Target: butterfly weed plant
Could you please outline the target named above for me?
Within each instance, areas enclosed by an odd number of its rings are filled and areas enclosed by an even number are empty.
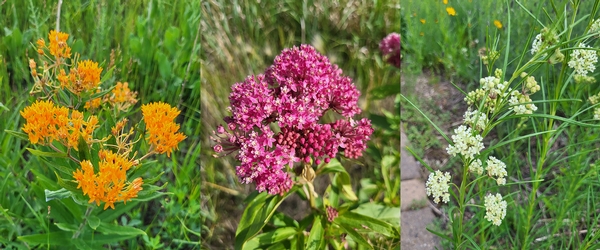
[[[154,185],[160,176],[143,176],[149,168],[161,167],[158,163],[150,160],[151,155],[164,154],[170,155],[186,137],[179,129],[179,124],[174,122],[180,111],[166,103],[159,102],[142,104],[140,120],[135,107],[138,102],[137,93],[131,90],[127,82],[110,83],[112,69],[106,72],[97,62],[81,59],[79,54],[72,54],[68,42],[69,34],[52,30],[48,35],[48,40],[39,39],[34,46],[39,59],[29,59],[29,65],[34,84],[29,94],[36,100],[20,112],[24,122],[20,131],[6,131],[30,142],[33,148],[28,148],[29,153],[42,159],[43,167],[49,171],[36,171],[36,177],[45,185],[45,200],[49,203],[48,212],[56,214],[54,226],[49,224],[47,234],[23,236],[18,238],[26,243],[68,246],[87,248],[115,242],[145,234],[145,232],[130,226],[122,226],[112,222],[116,218],[140,202],[151,200],[166,194],[161,192],[167,183],[161,186]]]
[[[545,16],[536,16],[517,1],[536,26],[528,38],[511,38],[511,8],[508,12],[507,31],[488,36],[486,47],[480,51],[482,74],[477,88],[463,95],[468,108],[463,117],[463,123],[454,129],[450,138],[434,125],[448,142],[447,153],[460,161],[458,168],[435,170],[423,163],[431,172],[426,184],[426,191],[436,204],[448,204],[443,209],[448,220],[450,233],[431,231],[443,239],[453,249],[490,249],[499,248],[522,249],[547,249],[556,248],[583,249],[598,248],[600,235],[596,233],[598,226],[597,176],[598,138],[588,135],[598,133],[600,114],[596,68],[598,61],[598,39],[600,35],[600,20],[596,17],[600,2],[596,1],[588,8],[584,8],[581,1],[572,1],[559,4],[554,1],[538,7],[544,10]],[[527,39],[526,48],[511,47],[513,39]],[[404,97],[409,104],[416,108],[415,104]]]
[[[357,104],[360,94],[349,77],[344,76],[342,71],[326,57],[320,54],[309,44],[282,50],[264,73],[248,77],[242,82],[234,84],[229,96],[230,104],[228,108],[230,115],[224,119],[226,126],[219,125],[213,135],[215,158],[233,154],[239,164],[235,169],[240,183],[255,185],[256,190],[247,200],[247,205],[237,229],[235,243],[236,249],[255,249],[264,247],[326,249],[342,249],[350,243],[373,249],[373,242],[388,239],[399,242],[399,229],[387,222],[355,211],[358,199],[351,186],[349,174],[338,159],[343,154],[344,158],[357,159],[361,157],[374,130],[368,118],[354,119],[361,111]],[[285,215],[274,216],[279,205],[293,193],[299,194],[310,206],[310,214],[304,219],[297,221]],[[323,195],[316,192],[313,183],[316,176],[330,174],[331,182]]]

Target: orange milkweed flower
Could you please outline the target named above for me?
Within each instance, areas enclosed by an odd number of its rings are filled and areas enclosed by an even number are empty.
[[[145,120],[147,135],[147,140],[154,150],[158,153],[166,153],[169,158],[173,149],[177,149],[178,143],[184,140],[186,137],[182,132],[176,133],[179,129],[179,125],[174,122],[174,120],[180,112],[177,108],[172,107],[168,104],[160,102],[158,102],[147,104],[142,106],[142,111],[144,122]]]
[[[454,8],[452,7],[447,7],[446,10],[448,14],[448,15],[452,16],[456,16],[456,12]]]
[[[68,116],[69,110],[65,107],[55,106],[53,102],[49,101],[38,101],[23,109],[20,113],[21,115],[26,121],[22,129],[26,133],[28,134],[30,142],[34,144],[40,144],[45,145],[59,139],[59,130],[66,127],[69,121]]]
[[[63,58],[70,58],[71,54],[71,49],[66,42],[69,36],[68,34],[62,32],[58,32],[54,30],[51,30],[48,36],[49,38],[50,44],[49,48],[50,54],[54,56],[58,59]],[[45,46],[44,42],[38,40],[38,47]],[[39,47],[38,50],[39,53]]]
[[[105,202],[104,211],[109,207],[114,208],[114,203],[122,201],[125,203],[133,198],[137,197],[138,192],[142,190],[143,179],[139,177],[135,179],[131,182],[127,182],[127,177],[126,172],[134,165],[133,162],[119,155],[107,150],[100,150],[99,155],[100,159],[99,164],[99,169],[98,173],[94,173],[93,165],[90,161],[85,160],[80,163],[81,168],[73,172],[73,177],[78,184],[77,188],[82,190],[84,195],[86,195],[90,198],[89,203],[96,202],[96,206],[100,206],[100,202]]]
[[[98,63],[90,60],[84,60],[86,61],[79,62],[76,68],[71,69],[68,79],[66,79],[65,75],[61,69],[58,78],[61,83],[61,87],[66,87],[73,93],[78,95],[84,91],[88,91],[96,89],[100,83],[100,75],[103,69],[104,68],[98,67]]]
[[[132,92],[129,88],[127,82],[121,83],[122,82],[117,82],[116,87],[112,91],[111,95],[109,96],[108,101],[115,106],[120,110],[126,110],[137,102],[136,95],[137,97],[137,92]]]

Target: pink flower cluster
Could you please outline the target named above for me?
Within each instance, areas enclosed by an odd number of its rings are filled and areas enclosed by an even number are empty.
[[[357,104],[360,93],[352,83],[351,79],[342,75],[342,71],[308,44],[285,50],[275,58],[273,65],[268,68],[264,74],[248,77],[244,82],[235,84],[229,97],[231,116],[225,118],[227,129],[222,126],[218,127],[212,138],[217,143],[213,148],[218,155],[226,155],[238,151],[236,158],[242,163],[235,168],[240,181],[245,184],[254,183],[259,192],[266,191],[271,194],[282,194],[289,190],[293,184],[288,168],[292,168],[295,161],[310,163],[312,158],[317,165],[322,161],[329,162],[339,151],[343,151],[346,157],[357,158],[361,156],[373,131],[369,119],[354,121],[351,117],[361,112]],[[344,117],[331,124],[318,123],[322,116],[330,110]],[[277,123],[280,132],[274,132],[272,123]]]
[[[400,49],[401,51],[400,35],[396,33],[392,33],[387,36],[381,41],[379,46],[381,51],[383,55],[388,56],[387,62],[400,69],[401,60]]]

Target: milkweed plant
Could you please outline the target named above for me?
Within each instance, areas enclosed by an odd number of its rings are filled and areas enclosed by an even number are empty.
[[[488,35],[486,47],[480,49],[481,76],[476,89],[463,93],[468,108],[464,114],[462,123],[454,128],[450,138],[438,127],[432,123],[449,143],[446,151],[451,158],[459,161],[461,167],[435,170],[421,161],[431,171],[424,188],[435,204],[447,204],[442,210],[449,224],[449,232],[429,230],[443,239],[454,249],[550,249],[551,247],[585,249],[598,247],[599,233],[589,233],[598,227],[598,220],[594,213],[586,215],[578,226],[563,228],[569,219],[569,211],[577,201],[558,198],[545,197],[544,193],[561,192],[568,193],[567,197],[574,199],[583,182],[596,179],[595,164],[579,162],[578,156],[590,156],[597,161],[597,139],[591,139],[584,133],[598,133],[600,113],[596,68],[598,61],[598,39],[600,35],[600,20],[596,19],[598,0],[591,13],[577,17],[581,2],[572,1],[559,8],[556,16],[548,17],[550,23],[544,24],[541,19],[527,12],[539,27],[528,37],[511,38],[510,9],[506,33],[498,28],[496,35]],[[575,173],[569,173],[564,164],[586,165]],[[526,39],[526,48],[511,47],[513,39]],[[558,175],[573,175],[576,180],[571,184],[560,183],[569,179],[559,179]],[[591,208],[595,205],[593,197],[584,197],[583,206]],[[418,109],[416,105],[404,96],[407,103]],[[569,145],[559,146],[566,137]],[[560,207],[563,202],[571,205]],[[565,185],[570,188],[559,189]]]
[[[253,185],[256,190],[247,200],[247,205],[237,229],[235,243],[236,249],[253,249],[278,246],[290,249],[302,248],[319,249],[344,249],[350,243],[373,249],[373,242],[383,238],[399,240],[399,229],[387,222],[354,211],[357,205],[358,199],[352,188],[349,175],[338,158],[360,159],[374,130],[368,118],[354,118],[361,113],[358,103],[360,93],[350,78],[345,76],[340,68],[309,45],[302,45],[281,51],[264,73],[247,77],[244,81],[233,85],[229,97],[230,105],[228,109],[230,115],[224,118],[225,125],[219,125],[213,133],[215,158],[233,155],[237,161],[236,173],[240,183]],[[300,222],[281,214],[274,216],[278,206],[293,193],[299,194],[310,206],[310,215]],[[316,193],[313,183],[316,176],[330,174],[331,181],[324,194]],[[396,59],[389,59],[392,64]]]
[[[154,186],[160,176],[147,176],[143,174],[151,168],[161,168],[161,164],[150,160],[152,155],[163,154],[169,156],[186,137],[179,129],[179,125],[174,121],[181,111],[163,102],[146,103],[141,105],[141,119],[136,106],[139,101],[136,92],[131,90],[127,82],[111,83],[112,69],[107,72],[96,62],[89,60],[82,60],[80,55],[72,52],[68,42],[69,34],[52,30],[48,35],[48,40],[39,39],[34,46],[39,59],[29,59],[29,65],[34,84],[29,94],[36,99],[20,113],[24,121],[20,131],[6,131],[12,134],[29,141],[33,148],[28,148],[29,153],[42,159],[44,171],[35,171],[37,178],[45,184],[45,199],[48,204],[48,213],[54,215],[54,224],[47,234],[25,236],[28,242],[39,240],[50,245],[72,245],[83,248],[104,244],[146,234],[143,230],[130,226],[114,224],[113,220],[141,202],[157,198],[166,194],[159,191],[166,186]]]

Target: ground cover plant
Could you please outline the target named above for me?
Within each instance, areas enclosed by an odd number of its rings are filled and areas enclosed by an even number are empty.
[[[0,89],[1,122],[0,175],[2,179],[0,203],[0,247],[4,249],[56,248],[175,249],[199,249],[200,214],[199,159],[199,48],[199,3],[192,1],[161,3],[150,1],[136,1],[123,4],[117,1],[85,2],[7,1],[0,3],[2,34],[0,44]]]
[[[466,81],[475,80],[475,84],[460,84],[454,86],[462,91],[460,98],[466,103],[467,109],[449,134],[431,121],[432,128],[442,135],[448,145],[445,149],[450,160],[438,169],[433,169],[425,161],[421,162],[431,172],[425,189],[435,204],[442,204],[443,217],[447,222],[446,227],[432,231],[443,240],[444,247],[455,249],[486,249],[495,248],[546,249],[557,248],[594,249],[600,245],[598,230],[598,176],[597,172],[598,148],[598,86],[595,73],[597,64],[599,29],[598,13],[599,1],[551,1],[540,3],[513,1],[480,1],[476,3],[445,1],[422,3],[402,1],[412,8],[402,10],[406,25],[402,32],[403,62],[417,62],[416,68],[423,66],[433,68],[444,77],[454,76],[456,80]],[[402,93],[403,108],[421,113],[418,103],[406,92]],[[436,13],[442,29],[426,35],[421,26],[437,19],[429,13]],[[443,39],[446,54],[434,50],[443,43],[439,40],[419,40],[427,35]],[[460,59],[449,64],[439,55]],[[468,15],[484,11],[486,15]]]
[[[202,189],[203,214],[202,245],[210,249],[231,249],[261,247],[288,249],[292,247],[326,247],[330,249],[341,249],[346,245],[358,249],[398,249],[400,205],[399,190],[399,113],[398,83],[400,76],[393,57],[386,43],[380,48],[380,42],[388,35],[399,30],[397,1],[381,1],[374,5],[355,1],[307,1],[303,2],[247,1],[232,4],[225,1],[211,1],[202,4],[203,16],[211,18],[202,19],[202,72],[203,136]],[[291,135],[297,129],[321,129],[323,136],[328,133],[337,121],[355,129],[362,123],[351,125],[350,116],[356,121],[370,121],[373,131],[360,157],[347,150],[324,154],[294,150],[294,155],[305,155],[292,165],[298,170],[295,174],[289,166],[282,166],[273,179],[281,177],[282,182],[274,182],[259,175],[252,175],[253,161],[240,156],[245,149],[226,143],[232,135],[244,137],[244,144],[252,145],[251,139],[273,134],[274,138],[284,131]],[[271,117],[272,113],[247,115],[255,109],[242,107],[254,102],[243,97],[263,94],[256,101],[266,108],[271,99],[289,93],[308,88],[296,82],[282,83],[283,79],[269,80],[274,75],[284,77],[286,67],[277,68],[286,62],[285,57],[297,57],[301,52],[317,57],[339,67],[340,72],[331,77],[349,78],[351,83],[340,86],[356,94],[348,98],[357,102],[345,107],[333,105],[340,113],[333,111],[323,112],[316,116],[290,116],[291,112],[285,109]],[[282,142],[272,142],[279,146],[267,147],[263,154],[285,157],[283,153],[295,147],[286,144],[282,137]],[[374,218],[355,231],[356,224],[346,231],[352,216],[359,218]],[[290,126],[288,119],[302,119],[307,128]],[[213,158],[217,152],[223,157]],[[297,67],[290,63],[287,68]],[[294,90],[283,90],[287,86]],[[212,136],[216,141],[207,140]]]

